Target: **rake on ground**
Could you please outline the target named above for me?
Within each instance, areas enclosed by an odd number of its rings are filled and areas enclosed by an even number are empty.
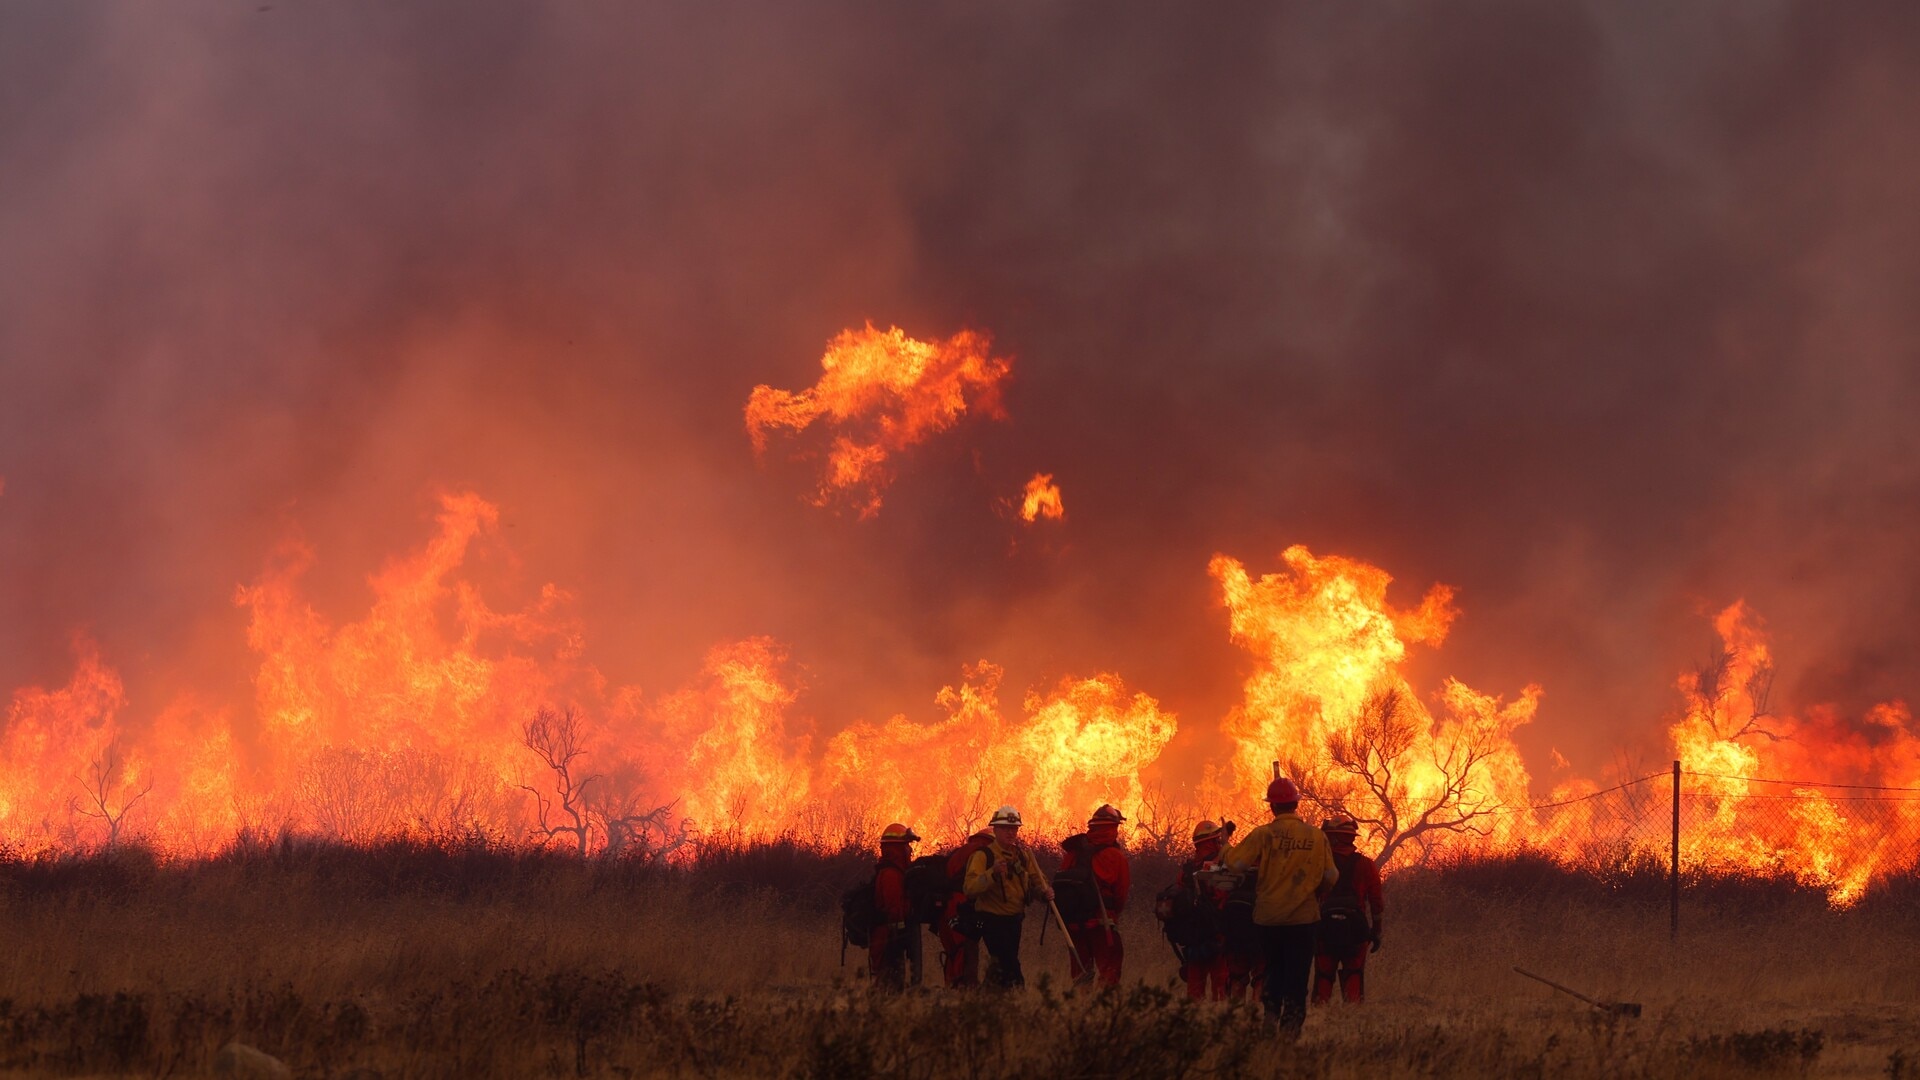
[[[1628,1017],[1639,1017],[1643,1011],[1640,1003],[1626,1002],[1606,1001],[1593,998],[1545,977],[1523,969],[1516,965],[1511,968],[1516,973],[1544,984],[1556,990],[1583,1001],[1601,1011]]]

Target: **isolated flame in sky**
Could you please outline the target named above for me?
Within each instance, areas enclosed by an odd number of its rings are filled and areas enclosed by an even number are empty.
[[[1031,523],[1043,518],[1059,520],[1064,517],[1065,512],[1060,489],[1053,481],[1053,473],[1039,473],[1030,479],[1024,489],[1021,516],[1023,520]]]
[[[820,361],[824,372],[814,386],[796,393],[763,385],[754,387],[745,409],[746,427],[757,455],[765,452],[771,431],[784,428],[801,434],[818,421],[829,438],[825,469],[813,499],[818,505],[848,502],[865,518],[877,512],[892,477],[892,459],[901,452],[956,424],[969,411],[997,418],[1003,416],[999,395],[1011,371],[1011,360],[989,355],[990,339],[983,333],[965,330],[943,341],[917,341],[895,326],[880,332],[869,323],[864,329],[843,331],[830,342]]]

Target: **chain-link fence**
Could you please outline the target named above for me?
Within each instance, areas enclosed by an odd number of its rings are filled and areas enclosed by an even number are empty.
[[[1920,789],[1742,776],[1685,770],[1677,762],[1674,768],[1574,798],[1528,807],[1501,815],[1493,830],[1497,841],[1550,853],[1557,862],[1608,878],[1641,877],[1663,870],[1670,882],[1676,927],[1681,893],[1707,883],[1740,880],[1787,882],[1822,891],[1837,906],[1854,904],[1886,882],[1912,878],[1920,869]]]

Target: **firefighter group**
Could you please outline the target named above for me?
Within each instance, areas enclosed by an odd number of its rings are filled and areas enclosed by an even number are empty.
[[[1177,957],[1188,994],[1196,1000],[1241,1001],[1254,994],[1281,1029],[1298,1033],[1310,1002],[1327,1003],[1337,988],[1345,1001],[1358,1004],[1363,999],[1365,960],[1381,946],[1382,893],[1375,862],[1355,849],[1358,828],[1352,819],[1335,815],[1316,827],[1300,817],[1297,785],[1280,776],[1265,791],[1273,819],[1234,840],[1234,822],[1201,821],[1192,832],[1192,851],[1176,879],[1154,898],[1154,912]],[[1020,953],[1024,921],[1030,909],[1065,938],[1075,982],[1113,988],[1121,982],[1125,948],[1118,922],[1132,895],[1131,865],[1119,832],[1126,818],[1111,804],[1094,809],[1085,831],[1063,840],[1061,869],[1049,879],[1021,836],[1022,818],[1014,806],[1000,806],[984,829],[950,852],[914,857],[913,846],[920,839],[907,824],[889,824],[880,841],[880,858],[871,882],[843,896],[843,941],[867,945],[872,985],[894,992],[921,981],[924,930],[931,929],[939,944],[939,962],[945,986],[1011,988],[1025,985]]]

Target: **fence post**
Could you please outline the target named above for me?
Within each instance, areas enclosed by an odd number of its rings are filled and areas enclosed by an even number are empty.
[[[1672,770],[1671,856],[1670,861],[1670,940],[1677,943],[1679,922],[1680,882],[1680,809],[1681,787],[1681,762],[1675,759]]]

